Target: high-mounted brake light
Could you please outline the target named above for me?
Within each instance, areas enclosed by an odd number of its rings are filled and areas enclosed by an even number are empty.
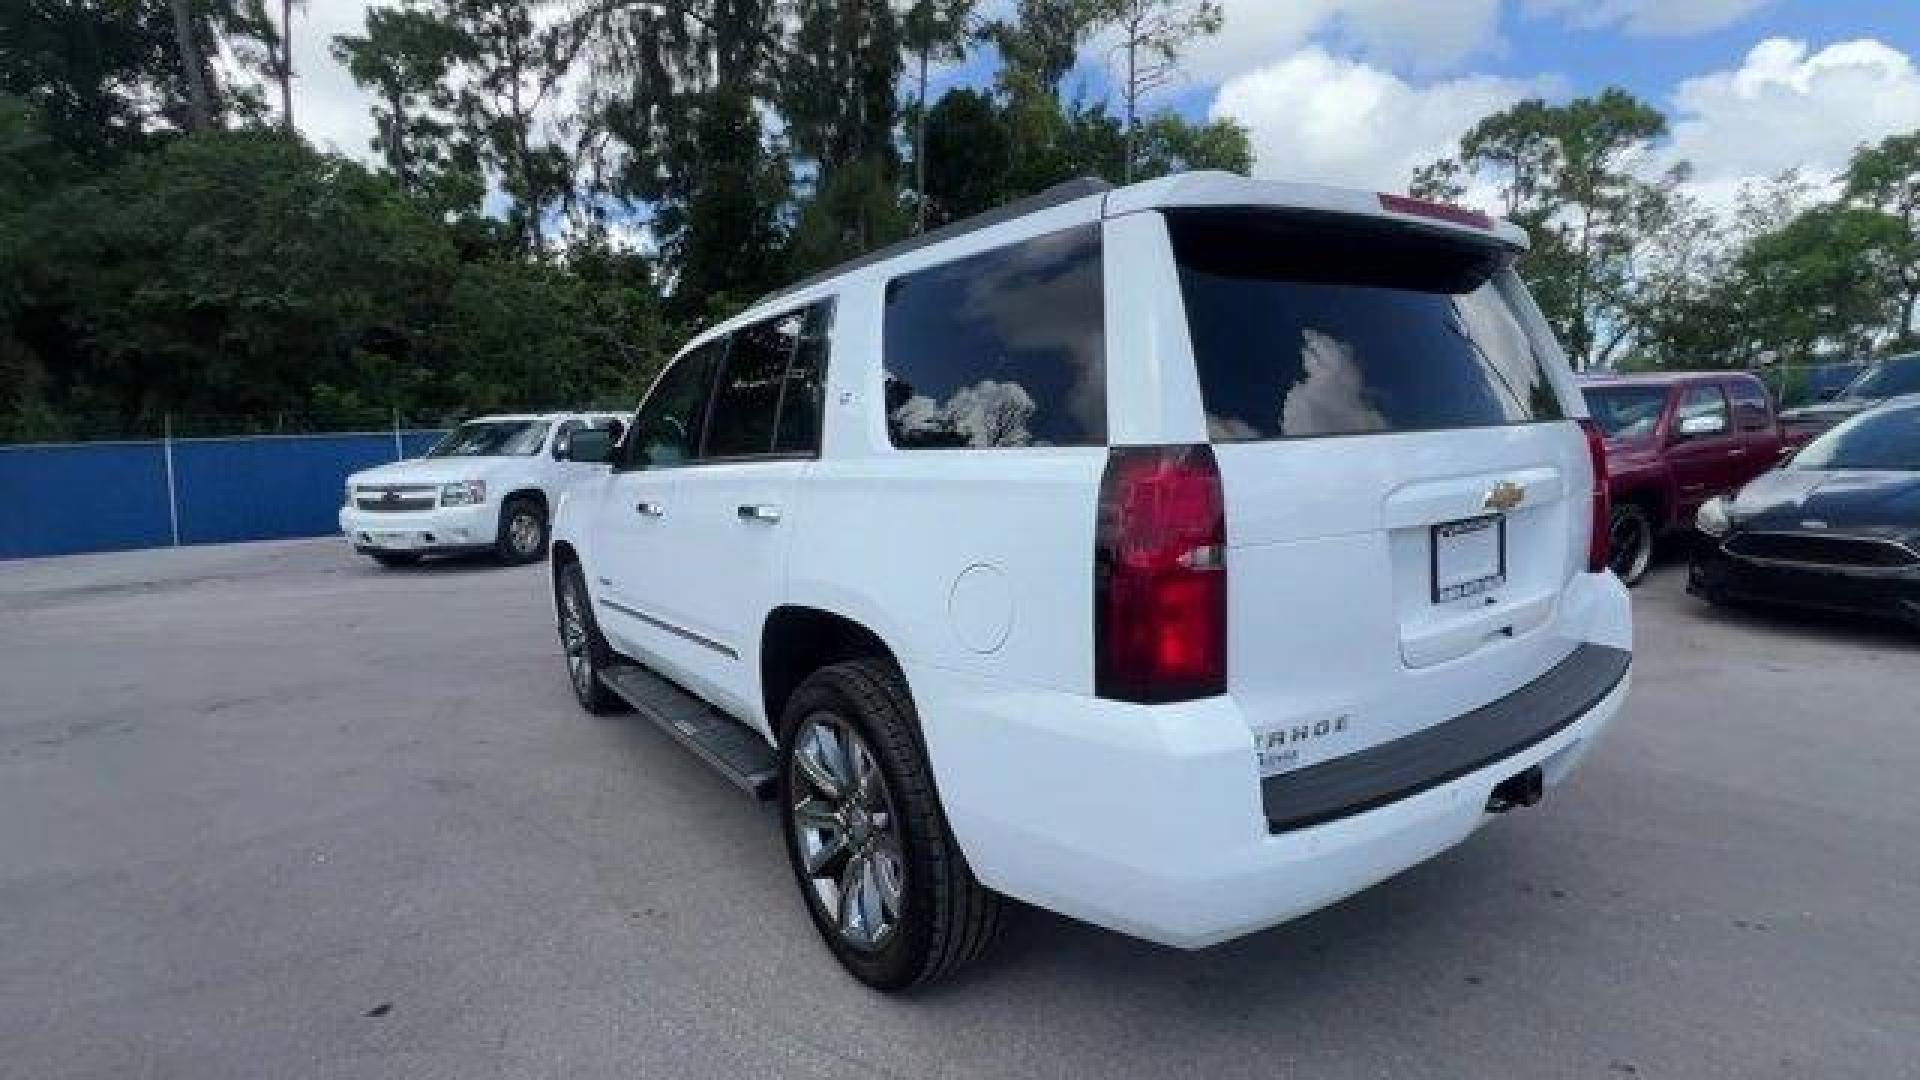
[[[1095,549],[1096,694],[1106,698],[1143,703],[1161,703],[1222,694],[1226,688],[1227,575],[1224,504],[1219,471],[1210,445],[1112,448],[1101,486]]]
[[[1592,515],[1588,567],[1590,573],[1599,573],[1609,568],[1610,552],[1610,480],[1605,451],[1604,435],[1596,422],[1589,418],[1579,421],[1585,435],[1593,473]]]
[[[1490,231],[1494,225],[1493,219],[1487,215],[1456,205],[1412,197],[1380,192],[1379,199],[1383,209],[1396,213],[1430,218]]]

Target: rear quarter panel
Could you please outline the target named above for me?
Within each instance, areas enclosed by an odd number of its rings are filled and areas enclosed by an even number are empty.
[[[884,276],[877,274],[842,291],[827,379],[823,454],[801,486],[785,602],[822,609],[860,622],[881,637],[905,663],[932,665],[1009,682],[1089,692],[1092,684],[1092,559],[1097,491],[1106,456],[1105,448],[893,449],[886,432],[881,345]]]

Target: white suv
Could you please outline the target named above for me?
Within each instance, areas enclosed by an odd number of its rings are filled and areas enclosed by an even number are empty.
[[[1158,943],[1197,949],[1313,911],[1449,848],[1498,811],[1532,803],[1567,774],[1623,703],[1631,654],[1630,601],[1606,567],[1603,451],[1560,351],[1512,268],[1525,234],[1467,211],[1395,197],[1193,173],[1111,191],[1083,182],[884,251],[775,295],[698,338],[657,378],[604,475],[573,488],[557,512],[553,567],[559,627],[575,694],[592,711],[635,705],[744,787],[776,797],[796,878],[821,935],[851,973],[893,989],[940,976],[985,949],[1008,896]]]
[[[386,566],[412,565],[428,554],[491,550],[508,563],[534,562],[546,554],[550,509],[570,484],[604,470],[574,461],[574,443],[578,437],[585,458],[618,434],[623,419],[609,414],[551,413],[485,416],[458,425],[421,458],[398,461],[349,475],[339,515],[340,528],[353,547]]]

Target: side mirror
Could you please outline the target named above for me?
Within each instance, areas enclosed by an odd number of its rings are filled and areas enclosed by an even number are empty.
[[[1838,399],[1841,393],[1842,388],[1837,386],[1829,386],[1820,390],[1818,394],[1818,399],[1822,401],[1833,401]]]
[[[614,433],[607,429],[593,429],[583,428],[574,432],[565,455],[565,460],[581,463],[605,463],[610,460]]]
[[[1687,438],[1693,438],[1726,433],[1728,425],[1726,416],[1718,414],[1706,414],[1687,417],[1682,420],[1678,429],[1680,436]]]

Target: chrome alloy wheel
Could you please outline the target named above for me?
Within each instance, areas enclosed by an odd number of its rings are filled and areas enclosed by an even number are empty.
[[[508,542],[515,555],[528,558],[540,548],[542,526],[537,515],[530,511],[522,510],[513,516],[508,525]]]
[[[866,952],[881,948],[898,928],[905,894],[905,863],[898,817],[876,758],[860,734],[844,720],[824,711],[803,718],[795,734],[787,779],[794,839],[813,897],[847,945]]]
[[[588,629],[579,591],[575,587],[562,588],[561,601],[560,633],[571,682],[576,692],[584,702],[592,694],[594,677]]]

